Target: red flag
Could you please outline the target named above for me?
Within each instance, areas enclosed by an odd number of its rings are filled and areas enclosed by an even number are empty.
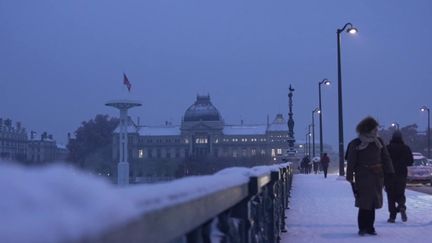
[[[126,85],[127,88],[130,93],[131,85],[131,84],[128,79],[125,73],[123,73],[124,79],[123,80],[123,84]]]

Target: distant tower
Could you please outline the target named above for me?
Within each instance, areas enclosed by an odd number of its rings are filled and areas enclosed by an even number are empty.
[[[117,177],[118,185],[129,185],[129,174],[128,151],[128,133],[127,129],[128,125],[128,117],[127,113],[128,109],[138,106],[142,105],[141,103],[136,101],[122,100],[116,100],[114,101],[110,101],[105,104],[107,106],[111,106],[120,110],[120,120],[119,129],[120,127],[119,136],[119,154],[118,173]]]
[[[291,84],[289,87],[289,91],[290,91],[288,95],[289,99],[289,110],[288,117],[289,115],[288,124],[287,122],[289,133],[288,131],[289,139],[288,137],[289,150],[290,152],[294,152],[295,153],[294,145],[295,141],[294,132],[294,126],[293,113],[292,109],[293,105],[292,99],[293,95],[293,91],[296,91],[292,88]]]

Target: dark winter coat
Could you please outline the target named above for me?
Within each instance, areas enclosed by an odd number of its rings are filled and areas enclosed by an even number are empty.
[[[322,168],[323,167],[328,167],[330,162],[330,160],[328,156],[322,156],[321,161]]]
[[[413,156],[410,148],[401,141],[403,140],[392,140],[388,146],[387,144],[387,149],[390,155],[395,172],[396,176],[406,178],[407,176],[407,166],[412,166],[413,162]]]
[[[394,171],[387,149],[380,138],[380,142],[384,146],[380,149],[374,142],[368,144],[366,148],[359,150],[358,147],[361,142],[358,138],[350,142],[347,151],[347,170],[346,179],[351,182],[355,176],[355,186],[358,191],[355,202],[355,206],[360,208],[369,210],[381,208],[383,204],[383,200],[382,191],[384,183],[384,173],[392,174]]]

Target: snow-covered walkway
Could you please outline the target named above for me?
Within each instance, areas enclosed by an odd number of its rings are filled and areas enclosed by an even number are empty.
[[[352,194],[350,185],[344,180],[337,180],[337,175],[331,175],[325,180],[322,174],[318,175],[311,174],[309,175],[294,175],[293,184],[290,202],[290,208],[287,212],[287,227],[288,232],[282,235],[282,242],[290,243],[307,242],[321,243],[322,242],[347,242],[351,243],[360,242],[381,242],[404,243],[408,242],[419,243],[432,242],[432,195],[406,190],[408,222],[401,222],[399,213],[395,224],[390,224],[386,222],[388,218],[387,203],[385,199],[384,203],[384,207],[376,211],[376,215],[375,226],[378,236],[364,236],[362,237],[357,234],[357,208],[354,207],[354,199]]]

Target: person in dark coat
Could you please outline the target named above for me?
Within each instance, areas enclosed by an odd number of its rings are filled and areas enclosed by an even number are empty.
[[[321,163],[322,168],[324,172],[324,178],[327,178],[327,173],[330,161],[329,157],[328,157],[327,153],[324,153],[320,161]]]
[[[309,174],[311,169],[310,166],[311,168],[310,164],[311,162],[309,156],[310,155],[306,155],[302,160],[301,165],[303,169],[303,173],[305,174]]]
[[[395,170],[395,176],[385,174],[385,185],[387,194],[388,204],[388,208],[390,215],[388,221],[390,223],[395,223],[396,216],[399,211],[401,214],[402,221],[407,222],[406,207],[405,203],[406,201],[405,192],[407,177],[407,166],[411,166],[413,163],[413,157],[411,149],[406,145],[405,145],[400,131],[395,131],[389,144],[387,148],[391,157],[393,166]]]
[[[388,151],[383,142],[378,136],[378,123],[373,117],[365,117],[357,126],[356,130],[359,137],[351,141],[347,150],[347,169],[346,180],[352,183],[355,194],[355,206],[359,208],[358,215],[358,221],[359,235],[363,236],[364,234],[377,235],[374,227],[375,215],[375,209],[382,208],[383,202],[382,192],[384,184],[384,173],[392,174],[394,171]]]
[[[300,165],[301,167],[301,171],[302,173],[307,174],[307,173],[308,157],[306,156],[304,156],[302,160]]]

